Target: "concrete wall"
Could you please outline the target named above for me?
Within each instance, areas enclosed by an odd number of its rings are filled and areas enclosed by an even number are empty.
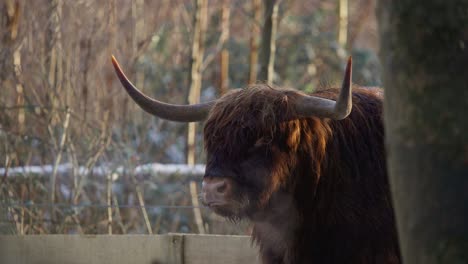
[[[140,264],[208,264],[212,263],[235,264],[253,264],[260,263],[257,254],[257,249],[251,246],[250,237],[246,236],[189,235],[185,234],[171,234],[167,235],[88,235],[84,236],[78,235],[42,235],[20,236],[0,236],[0,264]]]

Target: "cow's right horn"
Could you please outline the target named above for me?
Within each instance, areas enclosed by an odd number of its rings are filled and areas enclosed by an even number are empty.
[[[161,118],[173,121],[186,122],[191,122],[202,121],[207,117],[209,112],[215,101],[190,105],[178,105],[165,103],[151,98],[147,96],[137,89],[128,79],[123,72],[114,56],[112,56],[112,63],[121,83],[127,92],[132,98],[144,111]]]
[[[319,97],[304,95],[299,98],[298,102],[296,102],[295,107],[298,115],[304,117],[314,116],[334,119],[335,120],[340,120],[345,118],[351,113],[352,107],[352,85],[351,81],[352,71],[352,61],[351,56],[348,60],[345,72],[345,74],[341,90],[336,101],[331,100]]]

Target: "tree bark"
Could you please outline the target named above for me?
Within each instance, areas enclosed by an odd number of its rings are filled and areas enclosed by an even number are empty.
[[[207,0],[195,0],[195,7],[192,49],[190,80],[190,88],[188,100],[189,104],[195,104],[199,102],[202,82],[202,70],[204,51],[205,34],[207,25]],[[204,234],[205,232],[198,201],[198,195],[196,182],[192,181],[190,183],[190,191],[193,208],[194,216],[197,227],[200,234]],[[196,123],[193,122],[188,124],[187,149],[187,165],[195,165],[195,155]]]
[[[0,26],[1,30],[0,41],[1,45],[0,52],[0,85],[2,92],[2,97],[0,101],[3,105],[11,105],[14,103],[18,108],[16,122],[16,130],[19,134],[23,134],[25,130],[25,110],[22,106],[24,105],[24,93],[22,75],[21,52],[23,39],[20,34],[20,22],[22,18],[22,7],[19,1],[11,0],[7,0],[0,4],[1,9],[0,14]],[[11,193],[7,177],[9,167],[12,161],[11,156],[17,156],[23,148],[16,143],[14,149],[5,151],[5,158],[0,161],[6,169],[0,181],[0,234],[14,234],[23,231],[18,224],[18,215],[13,208],[7,205],[13,199],[10,199]],[[4,112],[6,121],[2,120],[7,127],[10,120]],[[13,98],[13,90],[16,95],[16,101],[9,101],[9,98]],[[18,139],[14,140],[19,143],[22,139]],[[13,220],[8,218],[9,214]]]
[[[221,34],[223,42],[223,47],[221,51],[220,58],[220,71],[219,94],[221,95],[228,91],[229,83],[229,51],[226,44],[226,40],[229,38],[230,30],[229,31],[230,25],[230,1],[224,0],[222,8],[221,17],[222,17]]]
[[[108,59],[112,56],[116,46],[117,25],[116,6],[116,0],[109,0],[108,3],[108,31],[109,38],[108,49]],[[107,190],[107,205],[109,206],[107,209],[107,222],[108,226],[107,230],[109,235],[113,234],[113,201],[112,197],[114,196],[112,186],[112,174],[107,174],[106,184]],[[114,101],[111,99],[105,101],[104,113],[105,118],[105,122],[110,120],[114,118],[113,113],[114,105]],[[111,90],[112,91],[115,78],[111,69],[107,68],[105,71],[106,79],[106,87],[110,94]]]
[[[62,56],[61,29],[60,20],[62,16],[62,0],[48,0],[48,20],[46,46],[47,51],[46,66],[48,69],[48,83],[51,91],[48,94],[48,98],[53,109],[50,113],[51,125],[55,125],[59,120],[58,114],[53,110],[59,106],[60,99],[57,95],[61,94],[63,77]]]
[[[385,123],[389,173],[399,232],[400,242],[404,263],[468,263],[468,119],[465,112],[468,107],[468,2],[464,0],[443,1],[435,0],[381,0],[377,9],[380,29],[381,49],[380,55],[384,70],[385,102]]]
[[[338,10],[339,16],[339,22],[338,35],[337,40],[338,38],[338,42],[342,47],[346,47],[348,34],[348,0],[339,0],[339,6]]]
[[[254,84],[257,80],[258,58],[259,35],[260,31],[261,7],[261,0],[252,0],[253,14],[253,21],[251,26],[250,45],[249,68],[249,79],[248,84]]]
[[[2,47],[0,50],[0,67],[2,70],[0,73],[0,84],[2,87],[4,95],[7,99],[9,96],[9,91],[16,91],[16,105],[19,106],[24,105],[24,89],[22,83],[22,70],[21,57],[22,39],[19,35],[19,29],[21,14],[21,7],[19,1],[7,0],[1,5],[3,10],[0,14],[1,16],[1,22],[0,27],[7,30],[2,30],[1,41]],[[24,133],[25,127],[25,112],[24,108],[19,107],[17,115],[17,130],[20,134]],[[4,104],[10,104],[14,102],[3,101]]]
[[[193,34],[192,46],[191,65],[191,70],[189,79],[190,81],[190,87],[188,100],[189,104],[195,104],[199,102],[201,89],[202,80],[201,67],[203,63],[204,49],[204,44],[207,19],[207,0],[195,0],[195,7],[194,21]],[[196,128],[195,123],[189,123],[187,154],[187,164],[195,164],[195,136]]]
[[[229,86],[229,52],[226,48],[221,51],[220,58],[220,77],[219,86],[218,91],[219,89],[219,94],[221,95],[225,94],[228,90]]]
[[[132,15],[134,23],[134,29],[132,41],[133,51],[133,64],[137,65],[140,56],[139,55],[141,49],[140,44],[141,46],[141,41],[147,38],[145,32],[144,1],[142,0],[132,1]],[[144,85],[145,76],[145,72],[137,69],[137,67],[133,67],[135,68],[135,81],[136,87],[143,89]],[[140,111],[139,120],[138,121],[144,120],[146,114]]]
[[[266,83],[270,84],[273,82],[274,72],[274,66],[276,47],[276,37],[278,20],[278,16],[279,0],[265,0],[265,20],[264,25],[262,30],[261,57],[261,64],[259,78],[262,81],[266,81]]]
[[[348,18],[348,26],[349,30],[347,38],[347,42],[346,47],[348,51],[352,51],[356,39],[359,35],[363,29],[366,24],[368,24],[369,20],[375,9],[375,0],[364,0],[357,5],[359,6],[355,9],[358,9],[357,13],[352,15],[352,17],[355,22],[351,25],[351,20],[352,19]],[[350,11],[350,7],[348,7],[348,11]]]

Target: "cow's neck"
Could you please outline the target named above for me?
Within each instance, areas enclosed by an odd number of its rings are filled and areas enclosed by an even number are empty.
[[[293,196],[286,192],[279,192],[274,194],[268,209],[264,212],[256,214],[251,218],[254,225],[253,238],[258,244],[262,253],[264,259],[264,263],[291,263],[291,259],[294,254],[292,251],[297,241],[296,240],[301,230],[297,229],[302,225],[300,214],[297,209],[297,205]]]
[[[315,177],[304,171],[311,171],[310,168],[304,168],[297,166],[290,177],[297,180],[284,189],[273,194],[267,208],[261,212],[254,215],[251,219],[254,225],[253,238],[258,244],[262,253],[263,263],[299,263],[294,257],[307,255],[308,252],[299,253],[294,251],[304,247],[297,245],[303,243],[308,243],[311,241],[304,241],[303,233],[307,230],[300,230],[305,226],[303,222],[309,222],[314,221],[313,216],[309,213],[314,210],[314,201],[307,200],[303,197],[315,197],[310,193],[315,193],[315,189],[317,182]],[[305,167],[311,166],[307,164]]]

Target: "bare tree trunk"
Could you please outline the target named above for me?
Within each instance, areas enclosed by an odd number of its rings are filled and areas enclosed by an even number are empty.
[[[262,35],[261,52],[261,65],[259,77],[260,80],[265,81],[269,84],[273,83],[274,73],[274,66],[276,47],[276,38],[278,19],[279,0],[264,0],[265,6],[265,18]]]
[[[52,139],[56,148],[56,154],[54,171],[50,179],[50,217],[54,222],[56,219],[55,209],[53,205],[56,199],[56,169],[59,164],[60,163],[65,142],[69,121],[69,117],[70,113],[67,111],[66,119],[63,124],[63,131],[58,145],[55,140],[53,131],[55,125],[59,125],[60,118],[56,108],[60,107],[59,106],[60,99],[57,95],[61,94],[62,78],[62,57],[60,21],[62,10],[62,0],[48,0],[48,19],[46,45],[47,56],[46,57],[47,77],[49,88],[47,92],[47,97],[52,108],[49,113],[49,120],[48,129]],[[54,228],[52,228],[51,232],[55,232]]]
[[[205,33],[206,29],[207,4],[207,0],[196,0],[195,3],[196,4],[195,9],[193,33],[192,50],[191,60],[190,85],[189,96],[188,100],[189,104],[195,104],[199,102],[201,89],[202,78],[201,67],[203,62]],[[195,136],[196,128],[195,123],[189,123],[187,150],[187,164],[195,164]]]
[[[82,72],[83,72],[83,76],[81,84],[81,91],[83,111],[83,117],[84,121],[87,121],[88,104],[89,97],[88,84],[89,74],[91,63],[91,59],[92,42],[91,37],[92,39],[91,32],[86,38],[82,40],[84,45],[80,45],[80,53],[82,53],[82,59],[84,66]]]
[[[202,73],[201,71],[203,62],[205,34],[207,23],[207,8],[208,0],[195,0],[195,7],[192,50],[190,80],[190,88],[188,100],[189,104],[195,104],[199,102],[202,82]],[[190,189],[192,204],[194,207],[194,217],[200,234],[204,234],[205,232],[199,206],[197,188],[196,182],[192,181],[190,183]],[[196,127],[196,123],[191,122],[188,126],[187,149],[187,165],[195,165],[195,149]]]
[[[116,10],[116,5],[115,0],[109,0],[109,19],[108,24],[109,33],[108,58],[110,58],[116,46],[117,23]],[[112,199],[113,195],[112,188],[112,176],[113,175],[109,174],[107,180],[107,205],[109,206],[107,209],[108,234],[112,234],[113,232],[112,226],[113,222],[113,216]],[[106,71],[106,80],[107,90],[112,92],[113,84],[115,79],[112,70],[109,66]],[[104,116],[107,117],[108,121],[113,119],[113,115],[114,101],[110,98],[106,103],[107,105],[104,112]],[[110,133],[105,133],[108,135]]]
[[[220,95],[224,94],[228,90],[229,84],[229,51],[226,46],[226,41],[229,37],[229,30],[230,22],[229,24],[230,16],[230,1],[224,0],[223,4],[221,17],[222,17],[221,33],[223,42],[223,47],[221,51],[220,62],[220,69],[221,71],[220,76],[219,91]]]
[[[14,90],[16,93],[16,105],[20,106],[24,105],[24,91],[22,83],[21,68],[21,57],[22,39],[18,36],[19,32],[19,26],[21,14],[21,7],[19,1],[10,0],[6,0],[2,5],[3,12],[0,25],[2,29],[6,29],[1,37],[2,48],[0,50],[0,65],[2,70],[0,73],[0,83],[3,90],[4,96],[8,96],[7,90]],[[17,130],[20,134],[24,133],[25,125],[25,112],[23,107],[19,107],[17,115]],[[3,103],[12,103],[3,101]]]
[[[14,103],[6,101],[12,91],[16,91],[16,106],[24,105],[24,94],[21,77],[21,54],[22,40],[19,36],[19,26],[21,14],[21,7],[19,1],[8,0],[1,4],[2,13],[0,18],[1,20],[0,28],[2,29],[0,55],[0,83],[3,97],[0,102],[4,104]],[[18,225],[13,223],[17,223],[18,216],[14,209],[5,204],[10,202],[10,189],[7,183],[7,172],[5,172],[0,183],[0,194],[2,202],[0,205],[0,234],[11,234],[18,233]],[[25,117],[24,108],[18,106],[17,119],[17,130],[20,134],[24,133]],[[5,159],[0,161],[8,169],[12,161],[7,152]],[[15,220],[8,219],[9,214]],[[15,149],[14,152],[19,151]]]
[[[251,26],[250,45],[249,68],[249,79],[247,83],[252,84],[256,83],[257,79],[258,61],[258,55],[259,37],[260,33],[261,5],[261,0],[252,0],[253,14],[253,21]]]
[[[67,110],[66,116],[63,124],[62,133],[58,147],[57,155],[55,160],[50,182],[50,198],[51,206],[52,206],[51,210],[53,210],[53,203],[55,202],[56,192],[56,182],[58,166],[60,165],[63,151],[65,146],[69,124],[70,116],[70,111]]]
[[[221,51],[220,60],[220,77],[219,86],[218,91],[219,89],[219,94],[222,95],[227,92],[229,85],[229,52],[226,48]]]
[[[106,203],[108,207],[107,210],[107,232],[110,236],[113,233],[112,226],[113,221],[112,216],[112,173],[108,173],[106,181]]]
[[[48,22],[46,44],[47,48],[46,66],[48,70],[48,76],[47,78],[50,89],[48,96],[49,101],[53,109],[59,106],[60,98],[56,97],[61,93],[63,75],[62,58],[61,32],[60,25],[60,18],[62,15],[62,0],[48,0]],[[51,125],[56,124],[59,120],[56,112],[52,110],[50,114]]]
[[[468,55],[468,2],[464,0],[443,1],[433,0],[380,0],[378,11],[381,45],[381,60],[384,68],[385,100],[385,129],[387,145],[389,174],[396,213],[400,242],[404,263],[468,263],[468,125],[466,111],[468,107],[468,73],[467,69]]]
[[[366,0],[363,2],[359,3],[358,10],[359,8],[358,13],[353,15],[353,20],[355,21],[352,26],[348,26],[349,28],[349,32],[347,40],[347,48],[349,51],[353,49],[354,43],[356,39],[359,35],[364,27],[368,22],[375,9],[375,0]],[[350,23],[350,19],[348,19],[348,23]]]
[[[132,2],[132,17],[134,22],[134,26],[132,42],[133,54],[133,59],[132,64],[137,65],[141,48],[140,47],[142,40],[146,38],[145,33],[145,23],[143,14],[144,10],[144,0],[137,0]],[[133,67],[135,70],[134,75],[135,73],[135,83],[138,88],[143,89],[144,87],[145,72],[137,70],[137,67]],[[146,113],[138,111],[138,117],[135,121],[139,123],[146,118],[145,115]]]
[[[13,59],[14,73],[16,85],[16,89],[17,94],[16,105],[20,106],[24,105],[25,101],[24,96],[24,91],[22,77],[21,51],[22,45],[21,40],[14,50],[13,55]],[[23,134],[25,130],[25,109],[21,106],[18,110],[17,120],[18,122],[18,133]],[[16,21],[12,28],[11,33],[12,40],[15,40],[16,38],[18,28],[20,12],[20,7],[18,2],[15,3],[15,9]]]
[[[109,13],[108,11],[109,16],[108,25],[107,29],[109,30],[108,35],[109,36],[108,51],[107,57],[110,58],[115,51],[116,47],[117,27],[116,4],[115,0],[108,1],[109,5]],[[115,75],[112,69],[109,66],[105,71],[107,91],[108,90],[110,94],[114,87],[113,86],[115,79]],[[114,111],[114,102],[111,97],[106,103],[104,112],[104,116],[109,115],[109,119],[112,120]]]
[[[347,42],[348,24],[348,0],[339,0],[339,21],[338,38],[338,42],[341,46],[342,47],[346,47]]]

